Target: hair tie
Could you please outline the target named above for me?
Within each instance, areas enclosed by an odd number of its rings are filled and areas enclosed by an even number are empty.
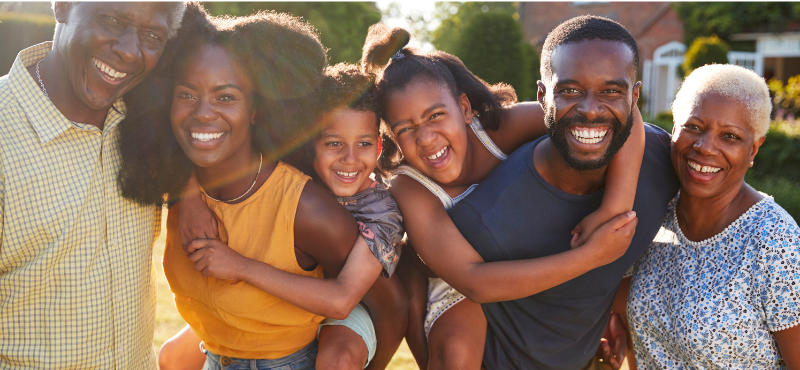
[[[406,56],[402,53],[402,49],[400,49],[390,58],[393,60],[399,60],[405,57]]]

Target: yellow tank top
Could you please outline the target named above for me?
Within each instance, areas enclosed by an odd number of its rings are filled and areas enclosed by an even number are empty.
[[[225,356],[252,359],[277,359],[296,352],[312,342],[315,338],[319,324],[324,318],[301,309],[247,283],[205,277],[194,269],[194,265],[182,250],[178,228],[177,212],[169,212],[167,224],[167,238],[163,266],[179,312],[211,353]],[[300,275],[323,278],[323,269],[318,266],[314,271],[305,271],[298,265],[294,250],[294,221],[297,207],[303,188],[309,177],[293,167],[281,162],[263,185],[245,201],[237,204],[228,204],[203,197],[218,220],[220,240],[245,257],[263,262],[285,271]]]

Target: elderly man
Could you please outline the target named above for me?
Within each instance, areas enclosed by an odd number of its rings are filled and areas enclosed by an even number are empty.
[[[0,368],[51,369],[155,369],[155,360],[152,345],[155,312],[154,277],[151,256],[152,245],[159,232],[160,210],[123,199],[116,187],[120,158],[118,151],[118,126],[126,111],[121,97],[153,70],[169,38],[175,34],[185,8],[184,3],[127,3],[55,2],[54,12],[57,23],[53,40],[20,51],[8,75],[0,78]]]
[[[568,20],[551,31],[544,45],[538,99],[544,109],[548,135],[518,149],[485,180],[474,192],[450,210],[451,217],[464,236],[487,262],[544,257],[569,250],[571,228],[601,204],[608,162],[627,139],[632,121],[632,110],[638,96],[639,83],[635,81],[638,62],[638,51],[635,40],[620,24],[604,18],[584,16]],[[651,126],[645,126],[645,148],[633,210],[639,219],[637,229],[628,251],[619,259],[538,294],[508,302],[486,303],[482,305],[488,324],[484,363],[490,369],[580,369],[594,366],[593,358],[605,329],[621,278],[638,257],[650,244],[660,227],[668,203],[677,192],[678,186],[670,161],[668,133]],[[585,140],[586,132],[600,134],[601,140]]]

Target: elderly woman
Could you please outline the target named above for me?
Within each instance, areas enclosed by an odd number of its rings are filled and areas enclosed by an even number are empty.
[[[764,140],[769,125],[771,105],[767,87],[763,79],[751,71],[733,65],[708,65],[696,70],[686,78],[673,104],[674,123],[671,158],[682,188],[670,205],[661,230],[650,248],[635,265],[628,301],[628,315],[638,366],[649,369],[800,369],[800,230],[794,219],[770,197],[755,190],[744,182],[745,174]]]

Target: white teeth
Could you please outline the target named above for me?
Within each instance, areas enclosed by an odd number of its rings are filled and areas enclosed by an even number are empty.
[[[608,128],[594,129],[571,129],[570,131],[575,138],[581,143],[592,144],[600,142],[608,132],[609,130]]]
[[[337,175],[350,179],[350,178],[354,178],[359,172],[348,172],[334,171]]]
[[[200,141],[205,142],[212,140],[217,139],[223,136],[224,133],[197,133],[193,132],[189,135],[193,138]]]
[[[715,173],[719,172],[722,168],[718,168],[709,166],[702,166],[697,163],[687,160],[688,165],[694,170],[698,172],[705,173]]]
[[[448,147],[444,147],[438,152],[433,155],[426,157],[427,158],[431,160],[434,160],[442,156],[446,151]]]
[[[118,72],[109,66],[95,58],[92,59],[96,67],[103,72],[109,77],[113,79],[119,79],[125,77],[127,73]]]

